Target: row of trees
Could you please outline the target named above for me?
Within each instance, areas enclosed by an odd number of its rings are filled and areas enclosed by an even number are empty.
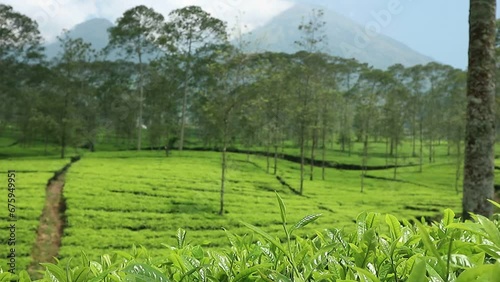
[[[20,143],[27,144],[42,140],[47,144],[56,143],[60,145],[62,158],[67,147],[87,144],[93,151],[103,137],[116,136],[127,142],[134,140],[138,151],[142,149],[144,137],[152,147],[172,146],[177,142],[179,150],[183,150],[188,127],[208,147],[218,147],[222,152],[221,210],[222,215],[227,149],[233,144],[266,146],[268,155],[274,155],[274,174],[277,170],[277,158],[286,141],[293,140],[300,151],[301,172],[299,190],[303,194],[307,163],[309,167],[309,178],[313,180],[314,162],[325,162],[326,148],[338,142],[341,150],[351,153],[354,141],[363,143],[363,169],[370,152],[370,142],[383,140],[387,142],[387,153],[397,161],[399,147],[403,140],[411,140],[413,157],[419,157],[421,170],[425,151],[429,162],[435,161],[434,144],[443,140],[460,154],[465,131],[466,75],[464,71],[437,63],[407,67],[395,65],[383,71],[353,60],[331,56],[321,52],[326,40],[321,10],[313,10],[309,18],[298,27],[304,36],[296,42],[298,52],[294,54],[264,52],[260,53],[242,52],[248,43],[240,36],[230,44],[225,23],[195,6],[191,6],[172,11],[166,19],[151,8],[139,6],[126,11],[109,31],[110,41],[104,52],[98,52],[80,38],[71,38],[66,31],[58,38],[63,51],[52,61],[46,62],[42,54],[41,41],[36,22],[12,10],[10,6],[0,5],[0,93],[3,103],[0,110],[0,134],[12,128],[18,129]],[[124,60],[107,61],[106,54],[112,52],[120,54]]]

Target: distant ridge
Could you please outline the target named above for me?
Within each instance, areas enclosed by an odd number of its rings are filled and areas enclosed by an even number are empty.
[[[410,66],[420,64],[425,64],[434,60],[431,58],[415,51],[402,43],[382,34],[374,36],[367,36],[364,31],[364,27],[353,21],[331,10],[324,9],[324,20],[326,24],[325,28],[328,42],[324,52],[336,56],[347,58],[353,57],[362,62],[367,63],[375,67],[383,69],[395,64],[399,63],[406,66]],[[254,30],[248,35],[248,39],[252,42],[257,42],[258,50],[265,50],[277,52],[295,53],[299,50],[294,44],[295,41],[300,39],[301,33],[297,30],[303,19],[307,20],[310,13],[313,8],[317,9],[322,7],[303,4],[297,4],[275,17],[265,25]]]
[[[98,51],[102,50],[108,43],[109,39],[107,29],[113,26],[113,25],[109,20],[101,18],[95,18],[79,24],[72,28],[69,32],[69,36],[72,38],[82,38],[86,42],[91,43],[93,48]],[[51,59],[58,55],[61,50],[58,40],[45,46],[46,48],[46,54],[49,59]]]
[[[379,34],[371,37],[364,34],[364,27],[357,23],[331,10],[324,9],[325,27],[328,43],[323,52],[336,56],[347,58],[353,57],[362,62],[367,63],[377,68],[384,69],[397,63],[407,66],[425,64],[434,60],[413,50],[402,43],[384,35]],[[272,19],[266,24],[254,30],[248,34],[246,39],[251,41],[252,51],[268,51],[292,53],[300,51],[293,43],[300,39],[301,34],[297,29],[303,18],[307,20],[312,9],[322,7],[305,4],[296,4]],[[69,31],[70,37],[75,38],[81,37],[85,41],[91,43],[93,48],[100,52],[108,43],[109,39],[107,30],[114,25],[108,19],[96,18],[84,22],[77,25]],[[46,45],[46,55],[50,60],[60,53],[59,41]],[[110,60],[117,59],[116,54],[110,56]],[[367,43],[360,46],[359,41]]]

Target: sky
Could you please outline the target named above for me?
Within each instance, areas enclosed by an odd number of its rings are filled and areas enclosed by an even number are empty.
[[[189,5],[198,5],[213,15],[228,22],[228,27],[234,27],[237,22],[248,31],[264,24],[273,17],[293,6],[295,2],[308,3],[324,6],[358,22],[362,27],[375,28],[377,32],[391,37],[407,45],[411,48],[440,62],[458,68],[465,69],[467,65],[468,31],[468,18],[469,0],[463,0],[133,0],[21,0],[0,0],[4,4],[11,5],[15,10],[24,14],[37,21],[41,32],[47,42],[53,41],[60,34],[63,29],[70,29],[77,24],[92,18],[105,18],[113,22],[128,9],[140,4],[152,7],[166,17],[171,10]],[[497,19],[500,14],[497,8]]]

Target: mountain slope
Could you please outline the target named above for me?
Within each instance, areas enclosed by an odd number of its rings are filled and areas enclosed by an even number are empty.
[[[391,65],[398,63],[408,66],[419,64],[424,64],[434,60],[417,52],[405,45],[389,37],[379,34],[372,36],[367,35],[364,27],[349,19],[331,10],[324,10],[324,15],[323,19],[326,23],[325,29],[328,42],[328,45],[324,48],[324,52],[337,56],[348,58],[354,57],[361,62],[365,62],[375,67],[384,69]],[[247,36],[251,42],[255,42],[260,50],[267,50],[271,51],[293,53],[300,49],[293,43],[301,38],[301,34],[297,27],[302,23],[302,19],[308,20],[308,16],[311,10],[318,7],[310,5],[297,4],[276,17],[265,25],[256,29]]]
[[[113,25],[109,20],[100,18],[96,18],[84,22],[77,25],[69,31],[69,36],[72,38],[81,38],[85,41],[91,43],[93,48],[98,51],[102,50],[108,43],[109,38],[108,34],[107,29],[113,26]],[[61,50],[60,46],[58,41],[46,45],[46,56],[50,59],[58,55]]]

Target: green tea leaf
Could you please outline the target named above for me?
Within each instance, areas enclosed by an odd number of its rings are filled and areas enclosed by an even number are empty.
[[[176,267],[183,273],[187,271],[187,268],[182,259],[177,253],[173,252],[168,256],[168,258],[173,264]]]
[[[446,227],[454,222],[455,214],[451,209],[446,209],[444,212],[444,216],[443,221]]]
[[[249,268],[245,269],[236,275],[234,279],[232,281],[236,282],[243,281],[247,281],[246,279],[252,274],[262,269],[264,269],[272,267],[272,264],[259,264],[261,265],[256,265]]]
[[[366,269],[357,267],[354,267],[354,268],[358,273],[360,276],[364,276],[369,279],[373,282],[380,282],[380,280],[372,273]]]
[[[428,280],[426,276],[426,264],[424,260],[420,259],[416,259],[415,264],[414,262],[413,267],[407,282],[427,282]]]
[[[444,273],[446,270],[446,264],[444,260],[441,257],[435,245],[432,241],[430,236],[425,226],[420,223],[420,222],[416,221],[416,225],[418,226],[421,236],[421,239],[424,244],[425,248],[436,258],[438,263],[440,272],[439,273],[442,279],[445,275]]]
[[[305,217],[295,224],[295,225],[290,228],[289,233],[290,234],[292,234],[294,231],[299,229],[318,219],[323,214],[316,214],[314,215],[309,215]]]
[[[492,265],[484,265],[469,269],[465,270],[457,279],[456,282],[472,282],[476,281],[487,282],[495,282],[499,280],[500,274],[500,264],[494,264]]]
[[[288,256],[287,252],[280,242],[279,242],[275,239],[272,236],[261,229],[255,226],[248,223],[242,222],[241,223],[243,224],[266,239],[269,242]]]
[[[368,213],[365,220],[367,228],[375,228],[378,223],[378,219],[380,215],[381,214],[371,212],[369,213]]]
[[[487,218],[483,216],[477,214],[477,218],[478,222],[486,233],[487,234],[487,238],[492,242],[498,247],[500,247],[500,232],[497,226],[491,221]]]
[[[46,270],[51,274],[60,282],[66,282],[67,280],[65,271],[60,267],[57,265],[50,263],[41,263],[42,266],[46,267]]]
[[[488,201],[498,208],[500,209],[500,203],[498,203],[495,201],[488,199]]]
[[[287,222],[286,217],[286,207],[284,203],[284,202],[280,196],[276,191],[276,197],[277,197],[280,209],[282,221],[283,225],[286,225]]]
[[[154,282],[154,281],[159,282],[167,282],[168,280],[166,276],[158,270],[148,265],[144,264],[136,264],[138,263],[127,266],[123,271],[128,274],[126,279],[134,278],[149,282],[149,281]]]
[[[177,238],[178,248],[181,249],[184,247],[185,240],[186,236],[186,231],[184,229],[180,228],[177,231]]]
[[[84,267],[74,271],[72,275],[72,281],[75,282],[85,282],[89,280],[88,277],[90,270],[88,267]]]
[[[19,281],[22,282],[30,282],[32,281],[27,271],[26,270],[22,270],[18,275],[19,277]]]
[[[386,223],[388,224],[391,235],[394,241],[395,240],[396,240],[402,236],[401,227],[400,223],[399,222],[395,216],[388,214],[386,216]]]

